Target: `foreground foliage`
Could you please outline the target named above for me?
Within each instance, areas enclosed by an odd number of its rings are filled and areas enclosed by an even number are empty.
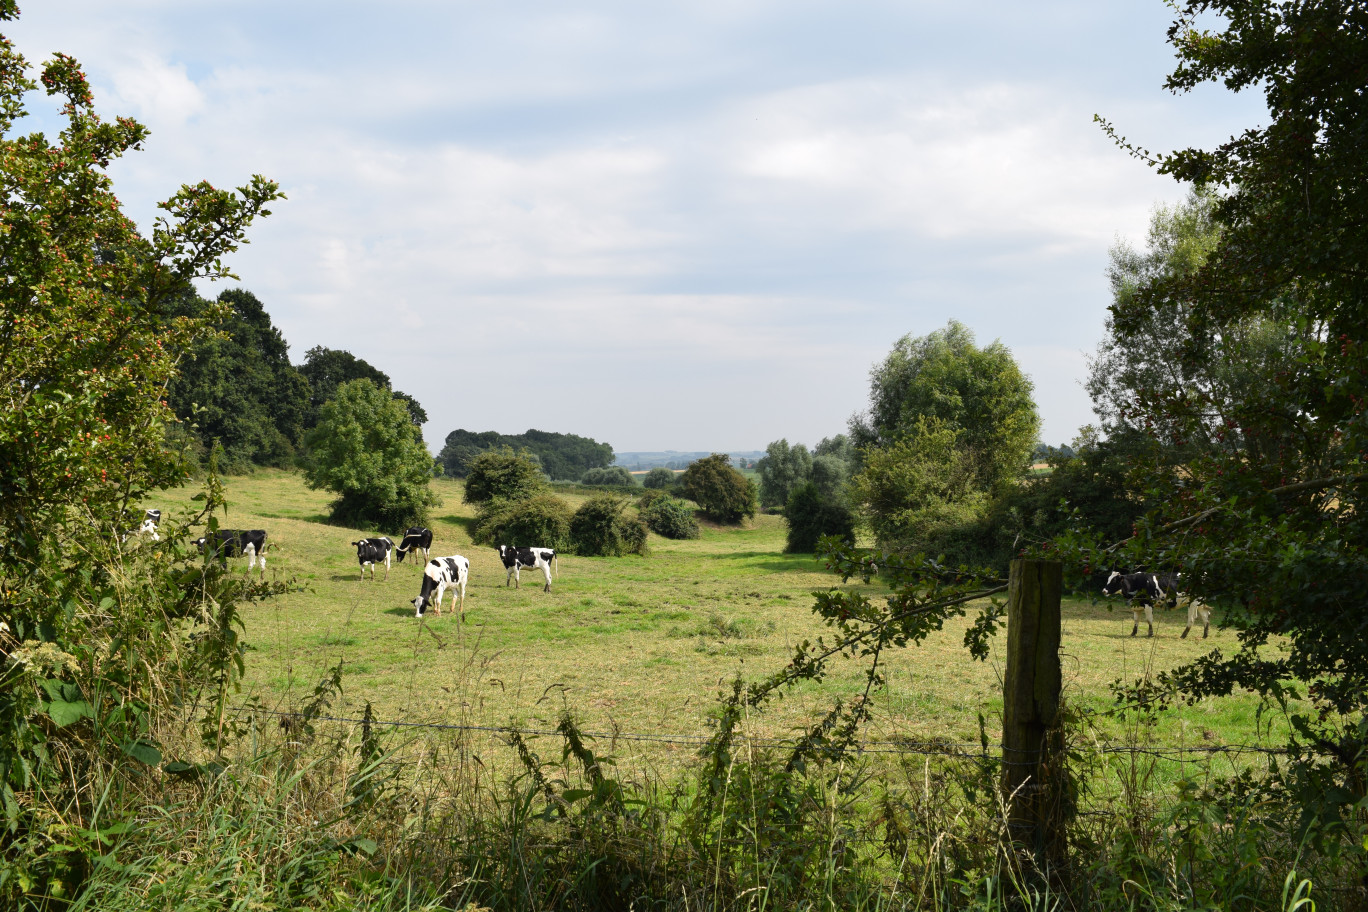
[[[1350,0],[1269,2],[1191,0],[1181,4],[1168,36],[1179,61],[1166,86],[1181,93],[1215,81],[1235,90],[1259,88],[1267,101],[1267,126],[1250,129],[1212,150],[1188,149],[1157,157],[1123,142],[1133,155],[1199,189],[1215,227],[1197,256],[1182,258],[1182,248],[1158,252],[1155,268],[1137,274],[1111,308],[1116,345],[1129,347],[1165,326],[1179,382],[1146,382],[1144,373],[1119,387],[1132,420],[1149,435],[1154,456],[1138,463],[1133,479],[1152,508],[1125,545],[1111,548],[1097,536],[1070,541],[1067,551],[1083,567],[1122,565],[1181,570],[1196,597],[1223,608],[1242,645],[1233,655],[1213,652],[1138,691],[1148,699],[1210,699],[1249,689],[1288,712],[1293,730],[1283,777],[1265,786],[1300,808],[1298,835],[1326,851],[1345,851],[1368,874],[1368,624],[1361,606],[1368,581],[1368,472],[1363,464],[1368,453],[1368,232],[1368,99],[1363,90],[1363,61],[1368,58],[1368,8]],[[1305,710],[1287,706],[1294,694],[1310,701]],[[1182,471],[1173,471],[1173,453],[1182,454]]]

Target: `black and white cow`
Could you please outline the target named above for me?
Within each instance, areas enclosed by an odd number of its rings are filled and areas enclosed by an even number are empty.
[[[126,543],[133,536],[147,537],[154,541],[160,541],[157,529],[161,516],[161,511],[157,509],[150,509],[145,511],[145,516],[140,526],[123,530],[120,534],[120,543]]]
[[[357,550],[357,556],[361,571],[361,579],[364,580],[365,569],[369,565],[372,572],[372,580],[374,580],[376,564],[383,562],[386,568],[386,581],[390,567],[393,542],[388,538],[383,536],[363,539],[351,543]]]
[[[517,548],[506,545],[498,545],[498,551],[502,562],[508,571],[506,587],[511,579],[516,588],[520,588],[520,569],[524,567],[543,570],[545,579],[544,591],[550,592],[552,579],[552,565],[558,561],[555,549],[545,548]]]
[[[433,533],[430,529],[419,527],[409,527],[396,549],[397,553],[397,562],[402,563],[406,555],[410,551],[421,550],[425,562],[429,557],[429,550],[432,544]]]
[[[217,530],[212,544],[206,536],[192,542],[203,551],[209,546],[221,560],[241,555],[248,558],[248,571],[253,570],[259,560],[261,572],[264,574],[266,563],[264,552],[266,544],[267,533],[263,530]]]
[[[432,604],[438,617],[441,613],[441,604],[445,593],[449,588],[453,593],[452,599],[453,609],[459,603],[460,615],[464,617],[464,597],[469,574],[469,560],[463,556],[455,555],[450,557],[430,559],[426,564],[420,594],[412,602],[416,612],[415,617],[421,618],[427,606]]]
[[[1153,637],[1153,606],[1155,599],[1163,596],[1155,574],[1140,572],[1127,574],[1120,571],[1112,571],[1102,589],[1105,596],[1121,595],[1125,598],[1133,615],[1133,627],[1131,636],[1137,636],[1140,616],[1144,614],[1148,627],[1148,636]]]

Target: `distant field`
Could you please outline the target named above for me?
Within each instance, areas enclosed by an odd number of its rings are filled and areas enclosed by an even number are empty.
[[[840,583],[809,557],[783,555],[783,519],[762,514],[744,529],[706,529],[699,541],[674,542],[652,535],[648,557],[606,558],[563,557],[552,593],[541,592],[540,574],[524,572],[522,589],[505,588],[503,569],[492,549],[472,546],[466,531],[474,510],[461,503],[461,483],[443,478],[434,483],[445,504],[434,513],[435,556],[463,553],[473,563],[465,623],[449,612],[418,622],[409,603],[419,590],[421,567],[411,562],[394,566],[387,581],[361,582],[351,542],[363,532],[324,524],[328,494],[308,490],[297,475],[280,470],[227,479],[230,508],[224,527],[266,528],[271,536],[270,575],[297,580],[304,590],[245,610],[248,642],[253,646],[244,696],[254,694],[277,707],[300,700],[337,661],[344,666],[344,702],[336,712],[358,716],[368,700],[383,719],[489,725],[552,726],[564,707],[572,708],[587,730],[705,736],[716,695],[736,674],[756,680],[785,665],[794,643],[826,632],[811,611],[812,591]],[[987,663],[972,662],[961,645],[965,622],[955,619],[923,646],[895,654],[870,738],[978,740],[978,713],[986,715],[990,739],[998,739],[1003,639]],[[1178,639],[1185,618],[1159,610],[1154,639],[1130,638],[1130,614],[1072,599],[1065,603],[1064,660],[1067,698],[1081,709],[1110,706],[1108,683],[1171,667],[1213,648],[1234,649],[1234,635],[1213,628],[1211,640]],[[1256,704],[1252,698],[1240,697],[1172,710],[1148,736],[1172,746],[1250,740]],[[825,710],[835,695],[856,692],[860,668],[843,660],[823,683],[803,685],[750,726],[763,735],[786,736]],[[185,512],[194,489],[160,496],[156,505]],[[1108,734],[1127,741],[1139,736],[1107,721]]]

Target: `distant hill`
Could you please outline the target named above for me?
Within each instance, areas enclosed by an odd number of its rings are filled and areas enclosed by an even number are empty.
[[[613,465],[620,466],[632,471],[647,470],[660,466],[673,469],[685,469],[690,463],[720,451],[668,451],[636,451],[616,453]],[[766,451],[760,450],[750,451],[725,451],[732,458],[733,464],[738,466],[743,458],[747,464],[764,456]]]

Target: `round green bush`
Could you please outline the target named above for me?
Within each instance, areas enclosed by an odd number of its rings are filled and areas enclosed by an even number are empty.
[[[854,544],[854,532],[855,518],[849,507],[839,501],[824,497],[817,485],[811,482],[807,482],[795,488],[789,497],[784,513],[788,528],[786,553],[814,553],[820,536],[833,534],[840,537],[848,544]]]
[[[572,514],[568,504],[555,495],[544,493],[526,499],[513,501],[500,499],[488,501],[481,506],[471,530],[471,538],[475,543],[490,545],[507,544],[515,546],[566,549],[571,543],[571,526]]]
[[[650,469],[643,479],[641,484],[648,489],[665,489],[673,485],[675,478],[675,472],[671,469],[661,466]]]
[[[680,491],[688,498],[694,501],[709,518],[719,523],[734,525],[755,515],[758,495],[755,483],[730,466],[730,456],[715,453],[704,459],[697,460],[688,467],[680,478]]]
[[[570,535],[575,552],[582,555],[615,556],[632,553],[644,554],[646,549],[646,526],[641,520],[628,517],[622,512],[628,501],[615,495],[605,493],[589,498],[573,515],[570,525]]]
[[[607,467],[596,467],[588,470],[580,477],[580,484],[595,486],[623,486],[634,487],[636,483],[632,475],[626,468],[619,466],[611,466]]]
[[[652,498],[649,504],[640,508],[641,518],[649,529],[664,537],[678,540],[698,538],[701,533],[692,508],[682,501],[666,496]]]
[[[508,447],[483,452],[469,461],[464,491],[464,502],[469,503],[483,503],[493,500],[503,500],[514,501],[528,498],[545,490],[546,482],[540,466],[534,459],[525,454],[515,452]]]

